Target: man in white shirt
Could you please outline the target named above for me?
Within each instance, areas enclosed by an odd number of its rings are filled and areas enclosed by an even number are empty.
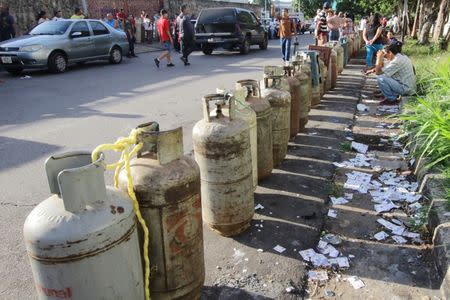
[[[54,18],[53,16],[52,21],[57,21],[65,19],[62,16],[62,12],[59,10],[54,12]]]

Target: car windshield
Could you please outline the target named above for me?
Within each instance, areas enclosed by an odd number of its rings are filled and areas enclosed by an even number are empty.
[[[204,24],[221,23],[234,23],[235,21],[235,17],[234,10],[232,9],[207,9],[202,11],[200,16],[198,20],[198,23]]]
[[[43,23],[42,23],[31,30],[30,34],[33,35],[60,35],[64,34],[67,30],[71,23],[70,21],[47,21]]]

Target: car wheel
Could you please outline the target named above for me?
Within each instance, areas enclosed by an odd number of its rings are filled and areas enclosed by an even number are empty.
[[[116,47],[113,47],[110,53],[110,57],[109,59],[110,63],[114,64],[118,64],[122,62],[123,56],[122,51],[119,47],[115,46]]]
[[[250,50],[250,40],[247,36],[240,46],[240,53],[243,54],[248,54]]]
[[[23,70],[22,68],[5,68],[6,71],[10,74],[16,76],[21,75],[21,74]]]
[[[259,48],[262,50],[266,50],[268,47],[268,40],[267,36],[265,36],[264,40],[260,45],[259,43]]]
[[[48,60],[48,67],[51,73],[62,73],[66,71],[67,67],[67,60],[64,54],[60,52],[55,52],[50,55],[50,56]]]
[[[207,45],[203,44],[202,46],[202,50],[205,55],[211,55],[214,49],[211,45]]]

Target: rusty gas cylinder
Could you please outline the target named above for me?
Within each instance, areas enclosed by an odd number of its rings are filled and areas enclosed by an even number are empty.
[[[296,78],[294,68],[291,64],[288,66],[284,66],[285,77],[289,87],[288,91],[290,92],[291,96],[290,120],[290,139],[294,139],[297,134],[298,134],[299,130],[300,106],[300,81]]]
[[[203,97],[204,118],[195,124],[193,131],[193,142],[195,157],[200,168],[203,221],[213,230],[224,236],[231,236],[241,233],[249,227],[254,213],[254,200],[252,178],[252,164],[249,125],[243,119],[236,118],[234,97],[230,95],[218,94],[211,94]],[[214,102],[217,106],[216,115],[210,116],[210,102]],[[224,116],[221,109],[228,105],[229,116]]]
[[[244,80],[240,80],[236,82],[236,90],[244,89],[246,92],[245,102],[253,109],[256,114],[257,120],[257,159],[258,181],[270,176],[273,169],[273,154],[272,147],[273,143],[272,130],[272,109],[269,102],[265,98],[261,97],[261,93],[258,81],[249,79]]]
[[[332,47],[331,56],[330,68],[331,70],[331,87],[333,90],[336,86],[338,73],[337,66],[337,53],[335,49],[333,48]]]
[[[339,74],[343,71],[344,67],[344,50],[340,43],[335,41],[336,42],[330,42],[337,53],[337,66],[338,74]]]
[[[311,72],[310,65],[308,62],[309,56],[302,55],[300,54],[302,57],[301,64],[299,65],[300,71],[300,73],[306,75],[304,76],[308,77],[308,82],[307,80],[308,86],[307,90],[308,92],[308,113],[311,109],[312,95],[312,85]]]
[[[293,60],[293,65],[296,71],[295,75],[298,80],[300,84],[300,103],[299,126],[299,132],[304,132],[306,124],[307,124],[310,107],[310,82],[309,84],[310,78],[306,74],[301,71],[302,61],[299,57],[297,60]]]
[[[138,127],[138,142],[143,145],[136,158],[130,162],[131,174],[135,191],[142,215],[146,222],[149,230],[149,252],[151,267],[150,289],[152,299],[199,299],[205,276],[200,189],[200,174],[198,166],[192,157],[183,155],[182,127],[172,130],[159,132],[159,127],[157,123],[153,122]],[[122,171],[119,176],[119,185],[122,190],[127,191],[127,177],[126,172]]]
[[[257,119],[256,114],[254,111],[245,100],[246,91],[236,91],[234,96],[235,102],[235,113],[236,117],[246,121],[249,127],[250,133],[250,139],[252,162],[252,168],[253,188],[255,191],[258,183],[258,166],[257,159],[258,161],[257,138]],[[227,107],[221,107],[222,114],[227,117],[229,116],[229,111]],[[228,93],[224,90],[219,88],[215,90],[219,94]],[[210,116],[216,115],[216,108],[210,112]]]
[[[282,84],[283,74],[269,74],[265,69],[264,82],[264,86],[261,93],[262,97],[266,98],[271,105],[272,109],[273,152],[273,159],[275,167],[279,165],[287,155],[287,151],[290,135],[290,110],[291,94],[285,90],[286,87]]]
[[[328,72],[327,68],[324,62],[320,57],[319,59],[319,64],[321,76],[321,96],[322,98],[326,91],[326,84]]]

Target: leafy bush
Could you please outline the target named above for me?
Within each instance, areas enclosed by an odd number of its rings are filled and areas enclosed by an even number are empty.
[[[415,63],[417,74],[418,90],[418,94],[415,98],[407,107],[407,112],[400,117],[405,121],[403,129],[410,135],[410,141],[416,145],[415,154],[419,156],[419,160],[425,157],[429,159],[429,167],[438,165],[445,170],[450,168],[450,54],[447,52],[442,52],[435,55],[424,57],[424,48],[417,47],[413,52],[412,58]]]

